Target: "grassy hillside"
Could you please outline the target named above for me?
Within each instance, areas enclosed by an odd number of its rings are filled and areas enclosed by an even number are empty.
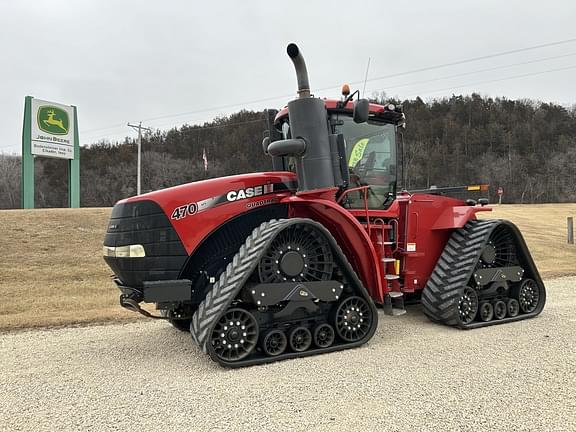
[[[111,273],[101,258],[101,248],[110,209],[105,208],[84,209],[9,210],[0,212],[0,309],[0,329],[59,325],[80,323],[138,319],[139,315],[126,311],[118,306],[118,292],[109,277]],[[494,212],[483,216],[509,219],[517,223],[524,234],[538,266],[545,277],[549,277],[576,273],[576,245],[566,245],[566,215],[576,216],[576,204],[555,204],[551,205],[508,205],[496,208]]]

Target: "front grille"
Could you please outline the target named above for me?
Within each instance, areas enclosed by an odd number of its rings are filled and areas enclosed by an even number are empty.
[[[136,244],[144,245],[146,256],[142,258],[121,258],[104,256],[104,259],[124,285],[132,287],[141,287],[143,281],[176,280],[188,256],[176,232],[167,217],[159,206],[155,202],[148,200],[134,202],[122,203],[114,206],[103,245],[115,247]]]

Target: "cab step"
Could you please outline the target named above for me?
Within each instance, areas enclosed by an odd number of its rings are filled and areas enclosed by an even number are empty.
[[[404,293],[396,291],[391,291],[385,296],[384,301],[384,314],[392,316],[396,316],[405,315],[406,311],[404,304]]]

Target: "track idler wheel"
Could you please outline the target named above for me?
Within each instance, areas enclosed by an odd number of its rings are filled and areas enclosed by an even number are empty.
[[[332,345],[335,339],[335,332],[333,327],[329,324],[325,323],[326,324],[321,324],[316,327],[314,331],[314,342],[317,347],[322,348],[326,348]]]
[[[525,279],[522,283],[519,289],[518,294],[518,298],[520,309],[525,313],[530,313],[534,311],[539,305],[540,296],[539,289],[535,281],[531,279]]]
[[[501,300],[497,300],[499,301],[494,302],[493,306],[494,314],[494,318],[498,320],[504,319],[506,317],[507,313],[507,306],[505,302]]]
[[[458,303],[459,318],[461,324],[468,324],[472,322],[475,318],[478,312],[479,303],[477,291],[472,288],[466,287],[463,291]]]
[[[287,349],[288,341],[286,335],[282,330],[279,330],[271,330],[267,332],[262,341],[261,345],[263,352],[269,356],[277,356],[283,353]]]
[[[350,342],[358,341],[365,337],[371,327],[372,319],[371,309],[365,300],[357,296],[353,296],[347,298],[340,303],[336,312],[335,325],[338,336],[345,341]]]
[[[235,308],[227,311],[218,321],[213,331],[211,341],[214,351],[219,358],[226,361],[237,361],[249,356],[256,346],[258,339],[258,325],[254,316],[249,312],[243,309]]]
[[[481,320],[482,321],[486,322],[491,321],[494,315],[494,309],[491,303],[487,301],[480,303],[479,310],[479,316]]]
[[[307,350],[312,344],[312,335],[309,329],[305,327],[300,326],[291,330],[288,337],[290,347],[293,351],[298,352],[302,352]]]

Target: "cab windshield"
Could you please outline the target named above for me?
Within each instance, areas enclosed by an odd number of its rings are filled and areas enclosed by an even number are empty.
[[[395,197],[396,189],[396,127],[392,124],[371,121],[364,123],[355,123],[351,117],[342,115],[337,118],[335,133],[343,133],[346,144],[346,149],[350,178],[350,188],[369,185],[368,196],[368,204],[370,209],[381,209],[389,206]],[[352,208],[364,208],[364,201],[362,192],[349,192],[347,204]]]

